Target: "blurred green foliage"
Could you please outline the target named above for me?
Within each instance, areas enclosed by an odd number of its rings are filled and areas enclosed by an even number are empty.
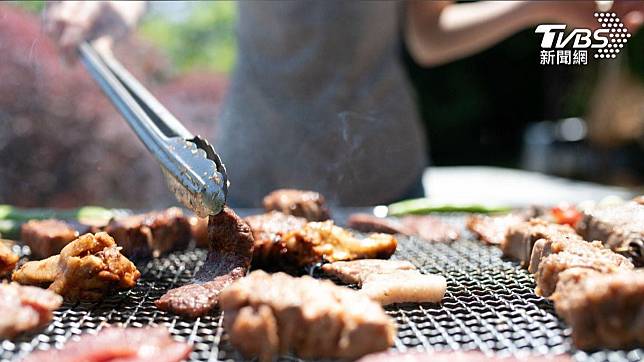
[[[230,71],[235,61],[235,38],[234,27],[236,7],[234,2],[222,1],[215,2],[192,2],[187,10],[187,14],[179,19],[168,20],[167,13],[154,11],[154,4],[151,11],[145,16],[140,26],[140,33],[143,37],[164,50],[180,70],[195,68],[205,69],[226,73]]]

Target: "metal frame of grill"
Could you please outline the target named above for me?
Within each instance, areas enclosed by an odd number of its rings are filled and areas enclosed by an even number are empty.
[[[569,353],[578,361],[640,361],[644,359],[644,349],[584,352],[575,349],[571,341],[569,328],[556,315],[550,302],[534,294],[534,281],[530,274],[513,262],[503,260],[497,248],[483,245],[467,236],[452,244],[430,243],[420,239],[401,237],[394,258],[411,261],[423,272],[440,274],[446,277],[448,284],[446,296],[441,304],[411,304],[386,307],[387,313],[397,321],[398,329],[394,349],[401,351],[416,350],[480,350],[487,354],[503,356],[546,355]],[[87,332],[94,332],[108,325],[143,327],[150,325],[166,325],[177,340],[189,342],[194,347],[188,361],[234,361],[243,359],[231,345],[222,326],[223,314],[218,310],[207,316],[195,319],[181,317],[157,309],[153,302],[168,289],[188,283],[206,256],[205,250],[194,249],[171,254],[139,265],[142,276],[137,286],[132,290],[113,295],[98,303],[66,304],[54,314],[53,321],[42,330],[0,342],[0,361],[18,360],[34,350],[61,347],[69,340]],[[448,221],[463,224],[463,217],[449,217]],[[285,357],[286,362],[298,360],[292,357]]]

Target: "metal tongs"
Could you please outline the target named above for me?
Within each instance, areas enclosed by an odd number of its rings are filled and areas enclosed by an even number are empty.
[[[79,47],[81,59],[88,71],[147,148],[157,159],[165,176],[168,186],[180,202],[201,217],[218,214],[223,208],[226,201],[228,184],[227,175],[224,165],[212,146],[203,138],[193,135],[148,91],[119,63],[109,51],[100,51],[91,44],[84,41]]]

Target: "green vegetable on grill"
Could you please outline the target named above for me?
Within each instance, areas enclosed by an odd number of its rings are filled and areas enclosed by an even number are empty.
[[[427,198],[421,198],[415,199],[406,200],[394,203],[388,206],[388,216],[399,216],[409,214],[413,214],[420,215],[434,212],[439,213],[465,212],[472,213],[499,213],[512,211],[510,207],[497,205],[462,204],[455,204],[437,203]]]

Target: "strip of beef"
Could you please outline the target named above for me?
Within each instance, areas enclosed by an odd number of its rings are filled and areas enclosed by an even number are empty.
[[[100,300],[105,295],[116,289],[129,289],[135,286],[140,274],[132,262],[122,255],[113,238],[106,233],[100,232],[96,234],[86,234],[73,241],[63,248],[59,255],[55,255],[43,260],[27,262],[12,274],[12,279],[21,284],[48,286],[48,289],[62,296],[68,301],[85,300],[91,301]]]
[[[323,196],[317,192],[291,189],[280,189],[272,192],[263,198],[263,205],[266,211],[279,211],[285,214],[302,217],[310,221],[322,221],[330,219],[330,214]]]
[[[622,204],[606,206],[599,206],[587,209],[583,213],[583,217],[582,222],[578,223],[577,230],[586,240],[599,240],[615,251],[624,253],[633,259],[634,262],[639,265],[644,265],[644,205],[635,201],[631,201]]]
[[[483,215],[473,215],[469,217],[466,223],[467,228],[478,238],[485,243],[492,245],[500,245],[503,241],[509,228],[520,223],[540,216],[544,214],[544,209],[534,206],[523,210],[516,211],[506,215],[491,216]]]
[[[525,267],[528,267],[531,258],[533,246],[539,239],[556,240],[566,242],[573,240],[583,240],[570,226],[551,223],[540,219],[533,219],[529,221],[516,224],[509,227],[505,238],[500,245],[504,255],[512,259],[517,260]]]
[[[561,273],[556,292],[552,297],[557,313],[564,318],[572,328],[572,340],[579,349],[593,349],[601,347],[616,349],[644,345],[644,270],[622,270],[618,272],[606,274],[585,268],[574,268]]]
[[[61,249],[79,236],[79,232],[76,227],[65,221],[53,219],[45,220],[31,220],[21,226],[21,239],[30,249],[33,256],[37,258],[46,258],[60,253]]]
[[[551,254],[541,260],[537,269],[535,276],[535,281],[537,286],[535,291],[537,295],[548,297],[552,295],[559,280],[559,275],[566,270],[573,268],[585,268],[597,271],[603,273],[611,273],[623,270],[629,270],[633,269],[633,265],[628,259],[605,248],[599,243],[588,243],[583,248],[580,243],[577,247],[569,247],[557,253]]]
[[[573,360],[569,356],[565,355],[536,356],[534,357],[524,356],[520,358],[498,356],[489,356],[477,351],[469,351],[467,352],[408,352],[404,353],[394,352],[388,352],[372,354],[360,359],[358,362],[453,362],[541,362],[545,360],[555,362],[568,362]]]
[[[385,350],[393,344],[396,330],[394,322],[385,313],[381,306],[360,293],[348,288],[338,286],[329,281],[320,281],[307,276],[296,278],[283,273],[268,274],[258,270],[228,287],[221,295],[221,305],[224,311],[224,325],[233,345],[240,350],[246,358],[259,357],[260,361],[271,361],[277,354],[284,354],[290,351],[303,358],[332,358],[355,359],[368,353]]]
[[[19,259],[18,255],[16,255],[8,245],[10,241],[5,241],[0,238],[0,277],[4,276],[11,273],[15,267]]]
[[[210,249],[204,264],[195,276],[193,283],[166,292],[155,304],[160,309],[194,317],[205,315],[217,305],[221,291],[234,281],[246,275],[252,258],[254,242],[250,227],[232,209],[225,207],[223,211],[216,215],[210,217],[209,228]]]
[[[61,349],[35,352],[26,357],[23,362],[108,362],[112,361],[125,362],[177,362],[185,360],[191,352],[191,348],[188,344],[175,341],[164,327],[149,328],[129,328],[123,329],[110,327],[102,330],[96,335],[86,334],[76,341],[69,342]]]
[[[317,222],[308,222],[304,219],[277,212],[271,212],[266,214],[251,216],[246,218],[253,231],[255,242],[254,265],[260,267],[301,267],[324,261],[350,260],[365,258],[388,258],[394,253],[397,245],[396,239],[392,235],[375,233],[364,237],[355,235],[349,231],[335,225],[333,221]]]
[[[8,284],[3,282],[0,286],[0,310],[2,313],[0,320],[0,338],[12,338],[20,333],[40,327],[47,323],[51,320],[53,311],[59,308],[63,301],[60,296],[50,291],[35,287],[27,286],[21,286],[15,283]]]
[[[383,305],[398,303],[408,303],[439,302],[443,298],[446,291],[446,281],[444,277],[438,275],[422,274],[409,262],[403,261],[368,259],[345,262],[341,261],[323,265],[322,269],[325,273],[336,276],[344,282],[354,284],[358,284],[361,288],[360,292]]]
[[[102,229],[113,237],[122,248],[122,253],[131,258],[146,258],[151,256],[156,257],[171,250],[184,249],[192,238],[190,220],[183,213],[181,209],[175,208],[113,219]]]
[[[378,232],[390,234],[401,234],[411,236],[418,236],[428,241],[445,242],[449,242],[457,240],[459,236],[458,231],[452,226],[433,216],[408,216],[397,219],[391,218],[381,218],[367,214],[360,213],[350,215],[347,224],[348,227],[362,232]]]

